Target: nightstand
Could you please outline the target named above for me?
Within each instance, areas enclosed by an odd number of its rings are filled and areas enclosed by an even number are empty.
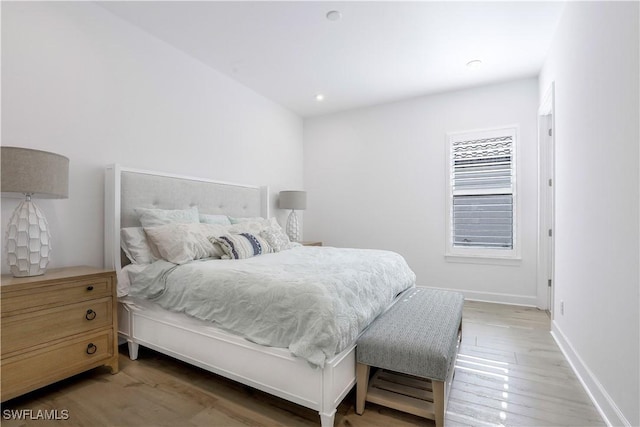
[[[304,241],[300,242],[303,246],[323,246],[323,242],[319,241]]]
[[[116,276],[113,271],[87,267],[49,269],[45,275],[21,278],[3,275],[0,284],[1,308],[1,352],[0,361],[1,377],[0,382],[1,400],[4,401],[84,371],[103,365],[110,366],[112,374],[118,372]]]

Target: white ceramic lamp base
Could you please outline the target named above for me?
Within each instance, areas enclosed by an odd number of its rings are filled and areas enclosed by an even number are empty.
[[[49,260],[51,248],[50,242],[51,238],[46,219],[35,203],[28,199],[21,202],[14,212],[9,222],[7,234],[7,257],[11,273],[16,277],[24,277],[41,275],[45,273]]]
[[[291,210],[288,219],[286,227],[286,232],[289,238],[293,242],[300,242],[300,235],[298,221],[297,216],[295,210]]]

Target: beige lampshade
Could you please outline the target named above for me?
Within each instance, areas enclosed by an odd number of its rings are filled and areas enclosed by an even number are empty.
[[[30,194],[35,198],[68,198],[68,180],[69,158],[54,153],[26,148],[1,146],[1,191],[3,197],[22,197],[26,194]]]
[[[279,206],[281,209],[285,209],[302,210],[306,209],[306,191],[281,191],[279,194]]]

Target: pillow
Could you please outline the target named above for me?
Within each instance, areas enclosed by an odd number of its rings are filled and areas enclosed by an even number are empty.
[[[228,229],[230,234],[249,233],[263,237],[271,247],[273,252],[289,249],[298,245],[290,241],[288,237],[281,228],[275,217],[265,219],[258,217],[242,221],[232,225]]]
[[[271,218],[266,226],[264,227],[260,233],[260,236],[266,240],[273,250],[273,252],[278,252],[289,249],[295,246],[292,243],[287,235],[283,230],[278,223],[275,218]]]
[[[261,217],[233,217],[229,216],[228,218],[231,224],[237,224],[247,222],[255,222],[264,221],[265,218]]]
[[[172,223],[199,223],[199,216],[197,207],[194,206],[188,209],[182,210],[151,209],[149,208],[135,208],[134,210],[138,216],[142,227],[152,227]]]
[[[121,247],[128,259],[134,264],[150,264],[160,259],[160,255],[156,247],[148,240],[143,228],[141,227],[127,227],[121,229]]]
[[[247,218],[233,224],[228,228],[230,234],[251,233],[249,234],[259,235],[266,227],[270,226],[274,223],[277,224],[276,218],[270,218],[266,219],[259,217],[253,218]]]
[[[213,258],[220,258],[225,254],[220,247],[208,239],[208,236],[221,235],[227,232],[225,226],[195,223],[172,223],[153,227],[145,227],[144,229],[149,240],[157,246],[158,251],[162,258],[175,264],[183,264],[193,260],[212,257]]]
[[[217,242],[225,253],[222,259],[244,259],[263,254],[269,253],[273,252],[268,243],[262,237],[247,233],[242,233],[240,234],[227,234],[213,238],[210,240]]]
[[[219,225],[230,225],[231,223],[229,217],[225,215],[205,214],[199,214],[199,222],[201,223]]]
[[[262,222],[252,221],[244,221],[246,222],[237,223],[227,227],[228,234],[233,234],[248,233],[256,235],[259,235],[262,230],[263,230],[264,226]]]

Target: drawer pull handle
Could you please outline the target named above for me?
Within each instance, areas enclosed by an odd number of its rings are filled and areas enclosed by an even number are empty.
[[[90,355],[95,354],[97,350],[97,346],[92,343],[89,343],[87,346],[86,353]]]
[[[85,289],[87,289],[87,291],[91,291],[95,288],[93,286],[89,286]]]
[[[97,314],[96,312],[91,309],[90,309],[86,311],[85,319],[90,321],[96,318]]]

